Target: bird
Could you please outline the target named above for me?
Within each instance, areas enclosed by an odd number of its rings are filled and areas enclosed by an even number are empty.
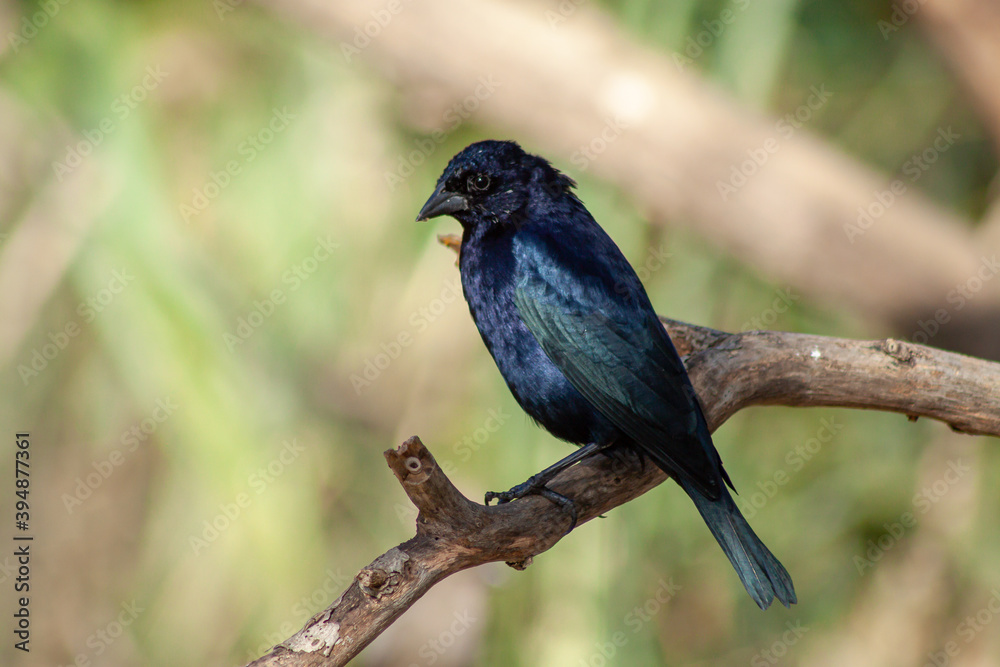
[[[576,525],[572,501],[544,486],[556,473],[594,454],[630,450],[652,461],[686,491],[758,607],[767,609],[775,598],[787,607],[798,601],[790,575],[749,526],[728,490],[736,491],[715,447],[698,398],[681,359],[654,310],[642,282],[617,245],[592,216],[574,190],[577,183],[543,158],[525,151],[515,141],[485,140],[468,145],[450,160],[417,217],[418,222],[449,214],[463,227],[459,260],[461,282],[470,313],[485,345],[518,404],[538,424],[557,437],[581,448],[508,492],[486,494],[487,504],[494,499],[505,502],[536,493],[568,508]]]

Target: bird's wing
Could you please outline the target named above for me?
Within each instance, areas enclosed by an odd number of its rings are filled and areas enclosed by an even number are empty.
[[[682,363],[662,326],[651,309],[632,303],[616,290],[608,290],[606,281],[582,279],[573,268],[547,262],[544,271],[535,269],[528,263],[517,271],[514,299],[520,317],[552,361],[580,393],[613,424],[632,439],[661,469],[683,476],[709,499],[719,498],[721,463],[710,437],[695,394]]]

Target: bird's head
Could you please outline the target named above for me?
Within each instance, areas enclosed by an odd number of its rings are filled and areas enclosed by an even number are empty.
[[[522,218],[526,207],[531,201],[568,195],[572,197],[571,189],[576,184],[541,157],[526,153],[516,142],[489,140],[471,144],[453,157],[438,180],[436,188],[417,216],[418,222],[442,215],[451,215],[467,228],[485,225],[492,227],[514,225]]]

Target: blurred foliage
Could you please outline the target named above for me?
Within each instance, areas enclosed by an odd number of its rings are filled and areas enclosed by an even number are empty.
[[[503,131],[464,123],[392,190],[384,179],[422,137],[407,120],[400,93],[359,60],[348,65],[336,47],[252,4],[237,4],[221,17],[213,4],[94,1],[68,3],[27,43],[0,60],[0,90],[6,114],[36,154],[31,189],[4,194],[25,201],[0,222],[6,240],[55,174],[52,166],[110,118],[111,127],[66,178],[88,177],[93,223],[40,314],[4,367],[0,413],[7,432],[31,429],[37,530],[36,651],[25,657],[3,643],[0,663],[63,665],[82,655],[102,665],[241,664],[289,634],[325,605],[376,555],[412,535],[414,516],[380,453],[418,432],[468,496],[509,488],[568,451],[528,421],[511,398],[456,293],[453,256],[434,236],[458,230],[452,219],[413,225],[413,218],[448,158],[465,144]],[[794,576],[801,605],[759,613],[687,499],[669,484],[579,529],[521,573],[498,568],[461,580],[481,606],[460,650],[420,652],[450,624],[451,612],[406,614],[400,632],[366,652],[358,664],[598,665],[617,631],[627,637],[608,665],[751,663],[795,621],[811,629],[789,665],[849,634],[868,596],[895,594],[875,581],[908,558],[909,546],[898,547],[861,577],[853,559],[914,505],[912,496],[944,470],[940,460],[959,457],[976,471],[975,495],[965,501],[944,498],[961,517],[943,539],[948,579],[937,631],[944,637],[1000,583],[1000,528],[989,518],[1000,504],[997,450],[966,438],[954,446],[944,427],[877,413],[759,408],[738,414],[717,433],[717,445],[746,503],[783,469],[788,481],[753,514],[751,524]],[[706,46],[692,67],[751,109],[778,117],[801,106],[814,85],[835,93],[808,126],[865,162],[892,174],[945,125],[963,137],[918,184],[944,205],[976,219],[984,211],[997,165],[979,126],[943,64],[913,25],[883,39],[875,24],[891,10],[886,3],[781,0],[767,3],[634,0],[601,4],[633,37],[670,57],[727,9],[746,13]],[[645,280],[655,305],[669,316],[734,331],[761,317],[768,328],[870,338],[887,332],[768,281],[688,233],[650,228],[629,200],[588,175],[572,173],[588,206],[638,267],[658,248],[670,257]],[[18,370],[72,320],[82,329],[37,377],[23,378]],[[93,638],[133,599],[143,610],[112,644]],[[109,287],[115,270],[132,279],[88,322],[80,307]],[[797,470],[794,450],[819,438],[831,419],[840,430]],[[681,588],[646,618],[634,611],[652,601],[663,581]],[[39,6],[25,2],[3,8],[12,31]],[[92,477],[116,450],[124,457],[109,476]],[[138,100],[148,67],[167,73]],[[131,450],[127,433],[145,421],[152,430]],[[394,662],[388,644],[414,647]],[[160,423],[157,400],[177,405]],[[901,541],[916,542],[924,521]]]

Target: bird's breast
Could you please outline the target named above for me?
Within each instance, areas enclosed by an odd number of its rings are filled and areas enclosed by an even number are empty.
[[[550,359],[520,317],[514,299],[514,260],[511,252],[495,247],[489,253],[478,247],[464,244],[460,257],[463,290],[473,319],[486,346],[513,395],[527,414],[557,437],[574,443],[583,444],[611,437],[615,429],[571,384],[562,372]]]

